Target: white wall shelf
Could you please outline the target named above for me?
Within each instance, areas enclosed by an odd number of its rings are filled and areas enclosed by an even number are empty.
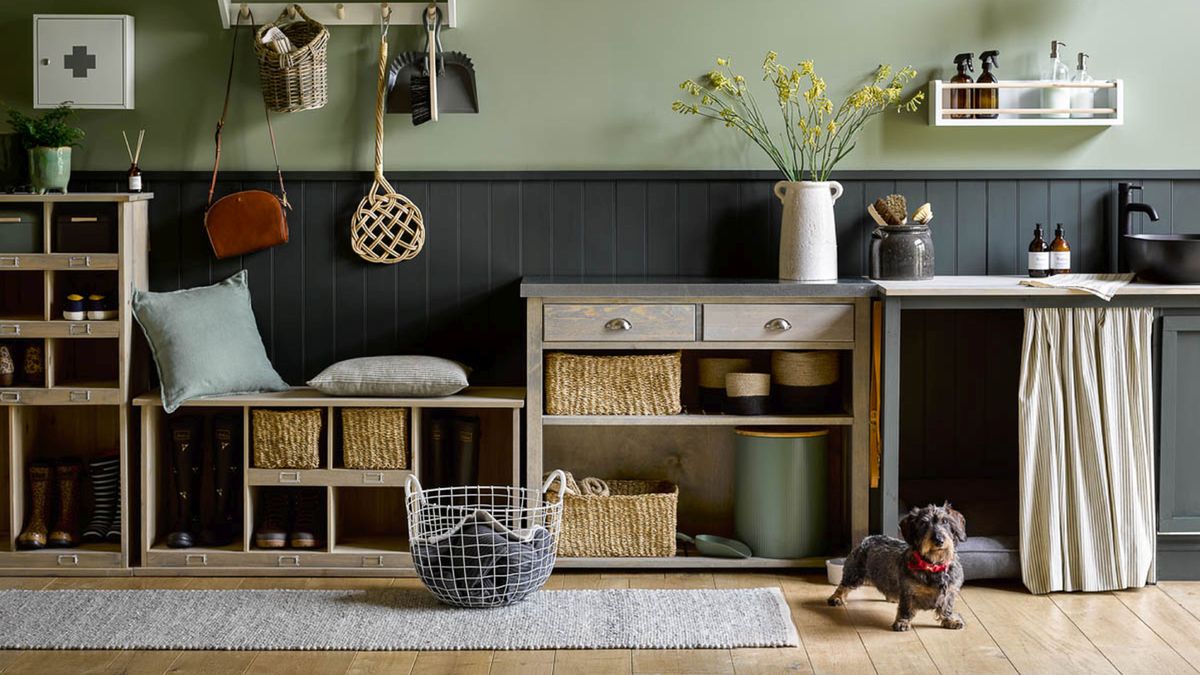
[[[390,11],[389,24],[394,25],[422,25],[422,17],[428,2],[403,2],[328,2],[298,3],[312,19],[329,27],[356,25],[380,25],[382,8],[386,5]],[[294,3],[268,2],[237,2],[233,0],[217,0],[223,27],[227,29],[237,24],[239,14],[244,7],[250,11],[256,23],[261,24],[273,20]],[[437,3],[443,12],[444,28],[457,28],[457,0],[446,0]]]
[[[1064,83],[1037,81],[1003,81],[995,83],[954,83],[936,80],[930,82],[929,99],[929,125],[934,126],[992,127],[1019,127],[1023,126],[1056,127],[1082,126],[1087,127],[1105,127],[1124,125],[1124,80],[1100,81],[1089,83]],[[1082,109],[1052,109],[1041,106],[1041,91],[1048,88],[1065,89],[1096,89],[1094,108]],[[999,96],[999,108],[986,110],[950,108],[950,92],[957,90],[976,90],[995,89]],[[996,114],[997,118],[959,117],[955,115]],[[1051,114],[1077,115],[1086,114],[1091,117],[1045,117]]]

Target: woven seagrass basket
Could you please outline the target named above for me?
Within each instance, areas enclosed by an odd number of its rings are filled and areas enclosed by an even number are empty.
[[[276,469],[317,469],[320,465],[320,438],[323,426],[323,417],[321,409],[285,410],[254,409],[252,413],[252,434],[254,467]]]
[[[547,415],[675,415],[682,411],[680,400],[681,376],[681,352],[656,355],[595,356],[556,352],[546,353],[545,393]]]
[[[586,486],[582,491],[568,473],[567,491],[562,497],[563,511],[558,550],[559,557],[667,557],[676,555],[677,508],[679,492],[678,486],[668,481],[638,480],[606,480],[584,479],[584,484],[600,485],[604,490]],[[559,493],[552,491],[547,494],[547,501],[553,503],[559,501]]]
[[[408,469],[408,464],[409,408],[345,408],[341,410],[343,464],[346,468],[359,469]]]
[[[260,82],[265,104],[271,112],[296,112],[324,107],[327,102],[327,52],[329,33],[324,25],[311,19],[299,5],[289,5],[275,22],[261,26],[255,33],[254,48],[258,63]],[[268,43],[264,44],[263,36],[272,27],[277,28],[286,36],[292,48],[282,53]],[[296,18],[292,18],[293,10]]]

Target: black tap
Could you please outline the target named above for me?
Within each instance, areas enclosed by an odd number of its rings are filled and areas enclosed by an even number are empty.
[[[1118,209],[1116,245],[1116,265],[1114,271],[1121,271],[1125,269],[1126,265],[1123,242],[1123,237],[1132,234],[1131,219],[1133,213],[1142,213],[1147,215],[1152,222],[1159,220],[1159,216],[1154,208],[1147,204],[1139,202],[1131,202],[1131,192],[1136,191],[1140,192],[1143,188],[1140,184],[1121,182],[1118,186]]]

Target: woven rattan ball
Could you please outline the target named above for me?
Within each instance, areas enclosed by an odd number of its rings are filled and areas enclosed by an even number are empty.
[[[415,258],[423,248],[425,237],[422,213],[416,205],[406,197],[376,184],[374,189],[360,203],[351,223],[351,241],[353,250],[361,257],[369,262],[387,264],[395,263]]]

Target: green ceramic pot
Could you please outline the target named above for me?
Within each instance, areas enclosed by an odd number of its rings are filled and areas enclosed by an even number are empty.
[[[37,147],[29,149],[30,181],[35,192],[42,194],[54,190],[66,193],[71,173],[71,147]]]

